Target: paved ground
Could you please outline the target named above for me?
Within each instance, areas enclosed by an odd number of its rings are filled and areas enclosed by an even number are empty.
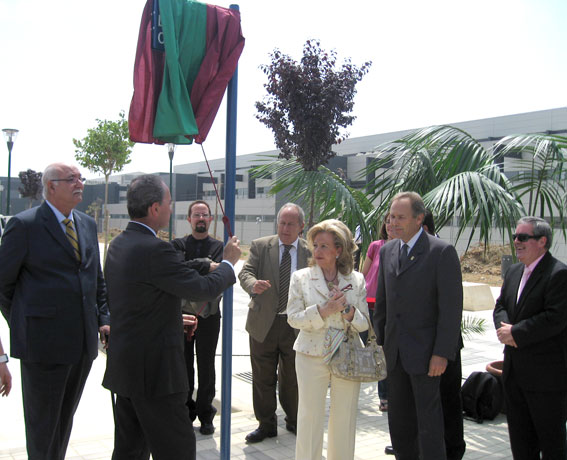
[[[246,434],[258,427],[252,409],[248,336],[244,329],[247,310],[248,297],[236,284],[234,294],[233,353],[232,368],[232,400],[230,458],[251,460],[294,459],[295,437],[285,430],[281,409],[279,436],[254,445],[247,445],[244,440]],[[75,422],[67,455],[67,460],[91,460],[111,458],[113,442],[113,423],[109,392],[102,388],[101,383],[105,365],[105,355],[100,353],[94,364],[75,418]],[[362,384],[359,402],[355,460],[394,459],[384,454],[384,447],[389,444],[387,415],[378,410],[377,383]],[[13,390],[9,397],[0,399],[0,460],[22,460],[26,458],[19,364],[16,360],[11,360],[10,367],[14,380]],[[465,434],[467,445],[465,460],[488,459],[511,459],[506,422],[504,415],[499,415],[494,421],[481,424],[465,420]],[[465,347],[462,352],[463,373],[465,377],[475,370],[484,370],[486,364],[492,361],[502,359],[502,348],[496,339],[491,319],[492,311],[467,313],[487,320],[487,333],[465,341]],[[220,415],[215,420],[217,430],[213,436],[203,436],[196,430],[198,460],[220,459]],[[221,344],[219,343],[217,359],[217,396],[220,400]],[[6,347],[8,340],[8,329],[4,321],[0,321],[0,334]]]

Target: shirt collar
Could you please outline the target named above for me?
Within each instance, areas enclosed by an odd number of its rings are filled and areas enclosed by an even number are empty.
[[[406,243],[404,243],[404,241],[400,239],[400,248],[405,244],[409,245],[408,246],[408,253],[411,251],[423,231],[423,230],[422,226],[417,233]]]
[[[129,221],[131,222],[145,227],[151,231],[154,235],[154,236],[158,237],[157,236],[156,232],[152,228],[145,224],[141,222],[137,221]]]
[[[293,246],[297,251],[298,246],[298,242],[299,238],[298,238],[290,245]],[[285,246],[283,242],[278,237],[279,243],[279,247]]]
[[[529,265],[524,268],[526,268],[528,269],[530,273],[532,273],[536,267],[537,265],[544,256],[545,255],[545,251],[544,254],[543,254],[535,260]]]
[[[73,223],[74,225],[73,211],[70,212],[69,216],[66,216],[62,213],[51,203],[46,199],[47,200],[45,200],[47,204],[51,209],[54,213],[57,219],[60,223],[65,219],[70,219]]]

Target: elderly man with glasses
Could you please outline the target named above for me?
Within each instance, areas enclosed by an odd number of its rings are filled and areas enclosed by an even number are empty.
[[[45,202],[41,205],[18,214],[8,222],[0,247],[0,308],[10,327],[10,344],[11,356],[20,359],[28,457],[32,460],[44,459],[49,460],[64,459],[71,432],[73,418],[92,364],[98,353],[97,339],[99,334],[105,345],[110,329],[105,285],[101,269],[96,224],[92,218],[74,209],[83,199],[83,179],[75,166],[56,163],[47,167],[42,178]]]
[[[515,460],[525,460],[546,459],[565,459],[567,455],[565,420],[567,416],[567,266],[556,259],[549,252],[552,242],[552,229],[545,220],[535,217],[524,217],[518,221],[514,237],[514,245],[519,263],[511,266],[506,273],[501,291],[494,310],[494,321],[499,341],[505,345],[504,354],[503,381],[512,454]]]

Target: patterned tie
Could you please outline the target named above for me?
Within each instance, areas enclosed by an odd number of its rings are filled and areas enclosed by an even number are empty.
[[[284,250],[281,261],[279,269],[279,292],[278,313],[285,313],[287,306],[289,286],[290,281],[291,265],[291,259],[290,250],[292,247],[292,245],[284,245]]]
[[[407,259],[408,255],[408,246],[407,244],[403,244],[400,252],[399,259],[399,269],[401,269],[405,263]]]
[[[65,219],[61,222],[66,226],[66,235],[73,248],[76,257],[79,262],[81,262],[81,259],[79,247],[78,238],[73,225],[73,221],[69,219]]]

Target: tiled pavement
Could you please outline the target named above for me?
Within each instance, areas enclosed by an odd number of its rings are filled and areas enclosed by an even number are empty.
[[[247,375],[250,371],[250,361],[248,355],[248,336],[244,329],[247,306],[247,295],[235,285],[234,299],[232,403],[230,459],[281,460],[294,458],[295,437],[284,429],[283,414],[279,410],[279,435],[255,445],[247,445],[244,440],[246,434],[258,426],[253,414],[251,397],[252,389]],[[67,460],[107,460],[111,458],[113,442],[113,423],[109,393],[100,386],[105,364],[105,354],[101,354],[95,361],[77,413],[69,447],[66,456]],[[378,410],[377,383],[362,384],[359,402],[355,459],[360,460],[394,459],[384,454],[384,448],[389,442],[387,415]],[[19,368],[17,361],[12,359],[9,366],[14,378],[13,390],[9,397],[0,399],[0,460],[26,460],[24,425],[22,409]],[[494,421],[481,424],[465,420],[465,436],[467,444],[465,460],[496,459],[511,459],[506,422],[504,415],[499,415]],[[488,362],[502,358],[502,348],[496,340],[491,320],[491,310],[482,312],[466,313],[486,319],[487,331],[484,335],[465,341],[465,347],[462,351],[463,375],[467,377],[472,371],[483,370]],[[197,459],[220,459],[220,417],[216,417],[217,430],[213,436],[203,436],[196,429],[197,445]],[[221,343],[219,343],[217,362],[218,375],[217,390],[220,399]],[[8,343],[8,330],[5,322],[0,320],[0,336]]]

